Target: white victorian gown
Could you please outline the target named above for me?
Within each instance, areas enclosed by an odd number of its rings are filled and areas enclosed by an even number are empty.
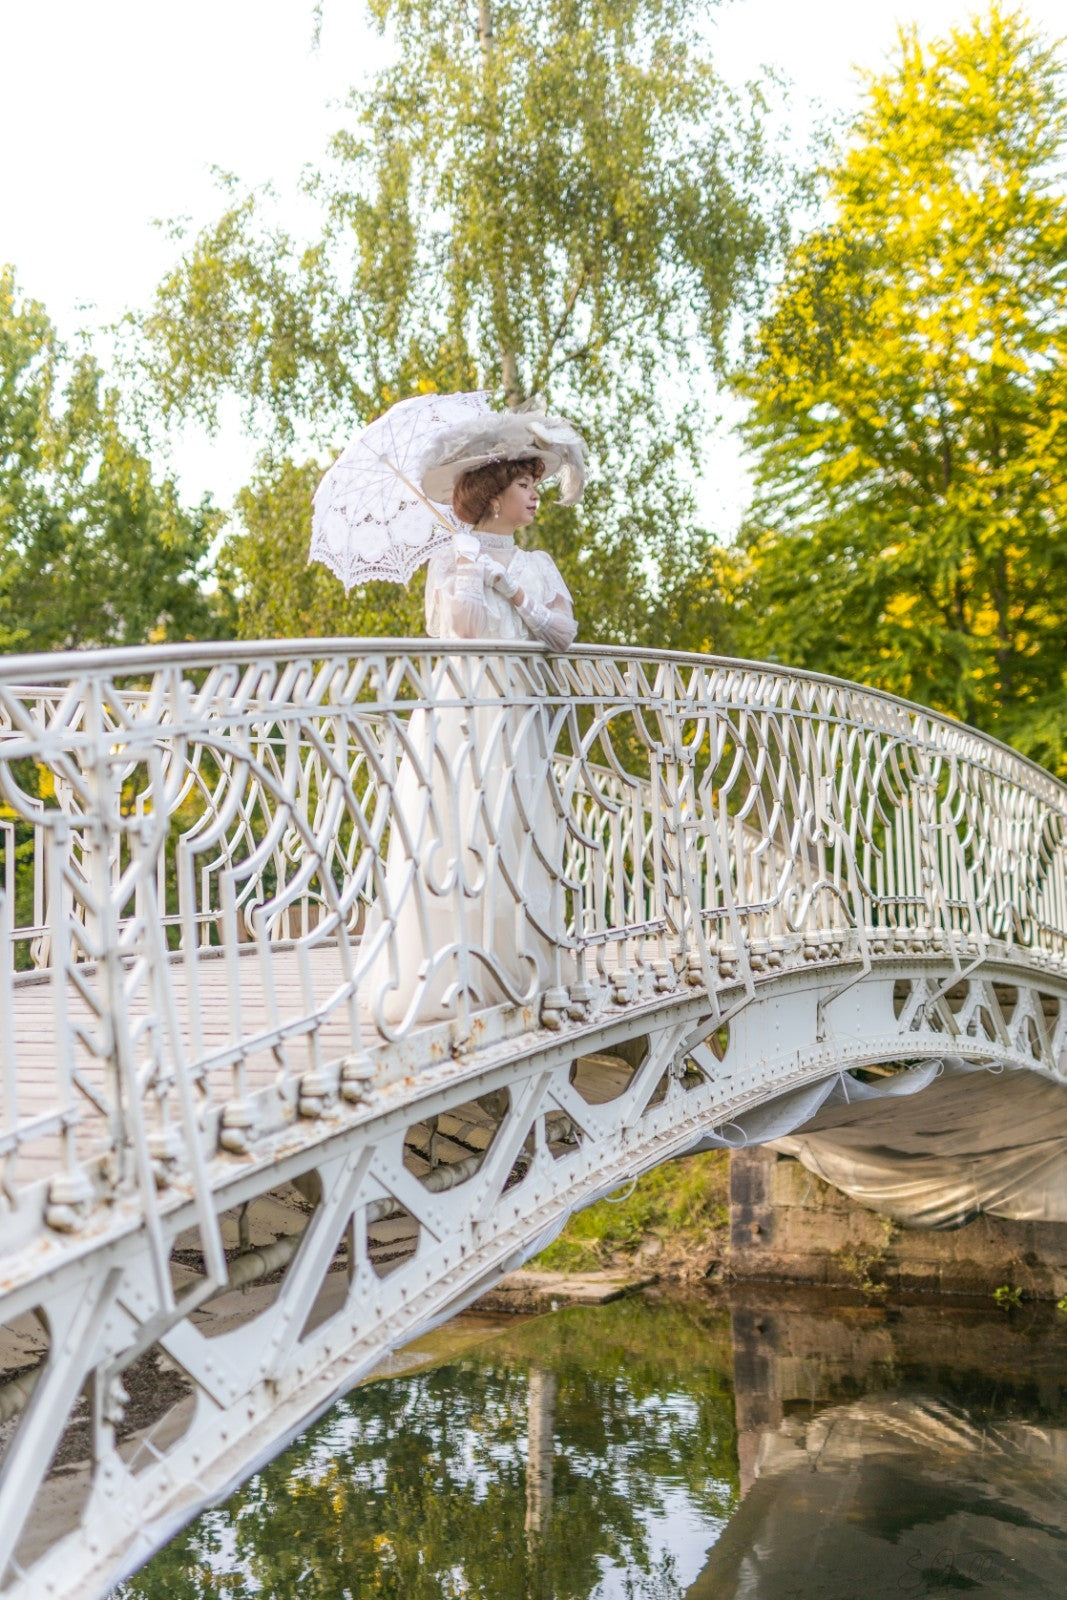
[[[564,829],[550,767],[549,716],[528,671],[502,650],[437,657],[424,703],[406,718],[401,741],[385,765],[395,773],[389,840],[383,878],[363,936],[373,962],[360,985],[366,1013],[392,1033],[409,1025],[454,1017],[464,1003],[472,1010],[504,1002],[527,1003],[558,978],[557,938],[565,923],[562,872]],[[481,554],[504,566],[525,597],[521,610],[491,587],[478,562],[458,564],[450,548],[431,557],[426,584],[427,632],[434,638],[483,640],[519,646],[537,638],[559,652],[568,649],[577,635],[571,596],[554,562],[546,553],[518,548],[511,537],[477,532]]]

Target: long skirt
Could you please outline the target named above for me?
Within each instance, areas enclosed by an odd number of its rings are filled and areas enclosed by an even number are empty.
[[[387,770],[395,771],[384,869],[362,940],[371,963],[359,985],[365,1012],[393,1032],[414,1023],[453,1018],[464,1005],[474,1010],[502,1003],[531,1003],[540,991],[558,981],[564,899],[562,877],[564,829],[548,746],[548,713],[544,705],[485,704],[415,709],[400,729]]]

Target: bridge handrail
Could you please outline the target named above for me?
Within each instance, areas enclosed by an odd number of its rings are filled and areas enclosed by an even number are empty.
[[[269,639],[250,641],[187,641],[146,646],[13,654],[0,658],[0,683],[30,693],[47,693],[50,683],[67,682],[82,675],[90,666],[101,672],[134,675],[168,666],[207,667],[214,659],[247,663],[288,659],[296,652],[313,659],[335,654],[440,654],[443,642],[421,638],[337,636],[306,639]],[[709,667],[843,690],[913,716],[953,738],[973,738],[979,746],[998,751],[1020,770],[1027,770],[1042,788],[1060,793],[1067,803],[1067,785],[1038,763],[996,737],[968,723],[892,693],[832,675],[758,659],[640,647],[582,644],[571,653],[584,658],[618,660],[621,654],[630,661]],[[457,640],[447,642],[448,654],[481,654],[503,652],[497,641]],[[530,655],[552,656],[545,645],[529,642],[523,650]]]

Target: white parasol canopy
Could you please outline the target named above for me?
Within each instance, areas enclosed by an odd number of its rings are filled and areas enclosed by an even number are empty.
[[[434,550],[465,528],[448,506],[430,500],[418,485],[427,450],[441,434],[470,423],[490,410],[487,391],[421,395],[397,403],[358,434],[324,476],[314,496],[310,559],[324,562],[347,589],[376,579],[406,584],[419,566]]]

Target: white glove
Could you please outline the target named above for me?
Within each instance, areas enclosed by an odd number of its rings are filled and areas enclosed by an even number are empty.
[[[452,545],[453,551],[458,561],[474,562],[479,558],[480,545],[478,540],[473,534],[457,533],[452,536]]]
[[[550,629],[551,619],[548,608],[538,602],[526,598],[518,610],[520,614],[535,638],[543,639]]]
[[[551,650],[561,652],[569,650],[576,636],[576,628],[573,618],[527,598],[516,608],[534,638],[548,645]]]
[[[509,574],[508,570],[499,562],[489,556],[482,556],[478,563],[484,574],[484,581],[506,600],[511,601],[519,591],[519,585]]]

